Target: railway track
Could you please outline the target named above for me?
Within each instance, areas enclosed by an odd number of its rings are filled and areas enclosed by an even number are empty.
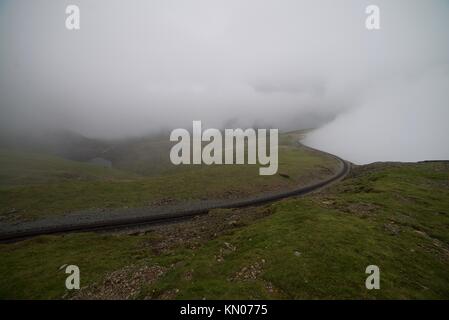
[[[76,232],[98,231],[109,230],[116,230],[135,227],[178,222],[200,215],[206,214],[213,209],[226,208],[224,209],[240,208],[263,205],[269,203],[290,197],[308,194],[321,189],[346,177],[350,170],[350,164],[344,160],[334,155],[302,145],[302,146],[314,151],[326,154],[339,161],[341,165],[341,169],[338,173],[327,179],[308,186],[302,187],[297,189],[261,197],[243,200],[236,200],[223,205],[207,206],[189,210],[181,210],[177,212],[146,216],[109,220],[97,222],[92,222],[52,226],[0,234],[0,243],[6,243],[15,242],[42,235],[61,234]]]

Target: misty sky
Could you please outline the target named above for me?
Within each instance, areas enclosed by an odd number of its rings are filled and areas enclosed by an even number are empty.
[[[202,120],[207,126],[220,128],[266,126],[284,129],[319,128],[307,137],[307,144],[332,152],[357,163],[385,160],[413,161],[427,159],[449,159],[449,0],[421,0],[327,0],[92,0],[0,0],[0,124],[3,129],[25,130],[44,127],[71,130],[93,137],[113,138],[151,133],[170,128],[191,126],[192,120]],[[65,7],[70,4],[79,5],[81,12],[81,31],[68,31],[65,27]],[[368,31],[365,27],[365,7],[370,4],[379,5],[381,12],[381,31]]]

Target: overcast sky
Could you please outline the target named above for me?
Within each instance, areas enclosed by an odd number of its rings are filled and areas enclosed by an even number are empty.
[[[360,163],[382,160],[410,161],[449,157],[449,2],[445,0],[373,0],[369,1],[357,0],[126,0],[0,0],[0,123],[3,128],[23,129],[41,127],[73,130],[92,137],[118,137],[151,133],[165,128],[190,127],[192,120],[202,120],[208,127],[267,126],[288,129],[318,127],[307,139],[307,143]],[[65,9],[68,4],[77,4],[81,11],[81,31],[68,31],[65,27]],[[381,12],[381,30],[369,31],[365,28],[365,7],[370,4],[379,5]]]

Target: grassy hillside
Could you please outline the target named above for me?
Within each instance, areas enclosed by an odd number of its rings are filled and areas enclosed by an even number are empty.
[[[421,163],[416,164],[376,164],[357,168],[350,178],[322,193],[295,199],[284,200],[265,207],[236,210],[215,210],[211,214],[182,224],[158,227],[154,231],[112,235],[90,234],[78,234],[42,237],[14,244],[0,245],[0,298],[58,298],[62,297],[105,298],[264,298],[367,298],[449,298],[449,165],[445,163]],[[65,274],[57,269],[64,264],[76,264],[81,268],[82,290],[75,294],[66,292],[64,286]],[[379,266],[381,273],[381,289],[368,291],[365,287],[365,267],[373,264]]]
[[[168,157],[169,149],[163,152],[154,146],[161,143],[157,140],[144,140],[139,143],[133,142],[126,148],[115,154],[116,158],[112,158],[116,169],[102,168],[95,165],[67,160],[53,156],[3,150],[0,154],[0,217],[8,219],[27,219],[93,208],[107,208],[140,207],[204,199],[233,199],[291,188],[330,176],[338,170],[338,164],[333,158],[295,146],[295,133],[283,135],[279,151],[279,174],[272,176],[259,176],[259,165],[215,165],[175,166],[157,157]]]
[[[93,165],[86,163],[68,160],[55,156],[36,153],[24,152],[8,150],[3,150],[0,150],[0,186],[38,185],[71,181],[119,180],[128,179],[134,179],[138,175],[123,172],[119,170]]]
[[[102,154],[111,148],[111,142],[86,137],[78,133],[64,130],[29,129],[24,131],[16,132],[0,131],[0,149],[18,149],[26,152],[47,154],[77,161],[86,161]]]

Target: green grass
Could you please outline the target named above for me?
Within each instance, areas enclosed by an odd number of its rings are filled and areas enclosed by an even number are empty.
[[[54,156],[35,153],[24,152],[8,150],[0,150],[0,186],[4,187],[28,185],[38,185],[56,183],[61,183],[71,181],[117,180],[132,179],[137,177],[136,175],[114,169],[93,165],[86,163],[68,160]]]
[[[134,261],[141,261],[145,256],[136,244],[136,238],[85,234],[76,234],[63,237],[44,236],[30,242],[19,243],[14,246],[2,246],[2,280],[0,280],[0,299],[11,298],[60,298],[65,289],[65,279],[67,275],[59,268],[66,264],[77,264],[83,272],[82,276],[83,282],[88,283],[98,281],[105,272],[117,268]]]
[[[449,166],[443,163],[372,165],[357,169],[353,176],[324,193],[275,203],[269,206],[274,213],[266,217],[225,231],[193,248],[185,244],[175,245],[160,253],[153,250],[159,241],[164,241],[158,233],[142,235],[117,235],[81,234],[62,237],[43,237],[19,243],[0,246],[0,298],[56,298],[64,296],[64,274],[56,269],[61,265],[69,262],[80,266],[83,286],[101,282],[107,272],[129,265],[158,265],[166,267],[168,271],[154,284],[141,283],[136,297],[163,297],[166,292],[177,292],[172,297],[200,299],[277,298],[312,299],[331,298],[369,299],[382,298],[409,299],[449,299],[449,293]],[[381,290],[367,290],[365,286],[365,268],[370,264],[379,265],[381,274]],[[256,276],[246,280],[235,276],[245,267],[255,266]],[[221,210],[224,216],[234,214],[232,210]],[[226,243],[230,244],[236,250],[226,250]]]
[[[337,162],[332,158],[294,146],[290,140],[279,147],[279,173],[290,176],[286,178],[279,175],[259,176],[259,165],[198,165],[184,166],[164,165],[159,174],[143,175],[136,172],[125,171],[126,166],[116,169],[103,168],[98,166],[45,155],[4,151],[0,151],[0,214],[15,218],[30,219],[86,209],[103,208],[141,207],[164,201],[180,201],[206,199],[225,199],[242,197],[289,188],[327,177],[337,170]],[[149,162],[144,165],[149,167],[160,162],[152,159],[156,162]],[[139,155],[134,155],[137,162],[142,160]],[[284,140],[290,136],[284,135]]]

